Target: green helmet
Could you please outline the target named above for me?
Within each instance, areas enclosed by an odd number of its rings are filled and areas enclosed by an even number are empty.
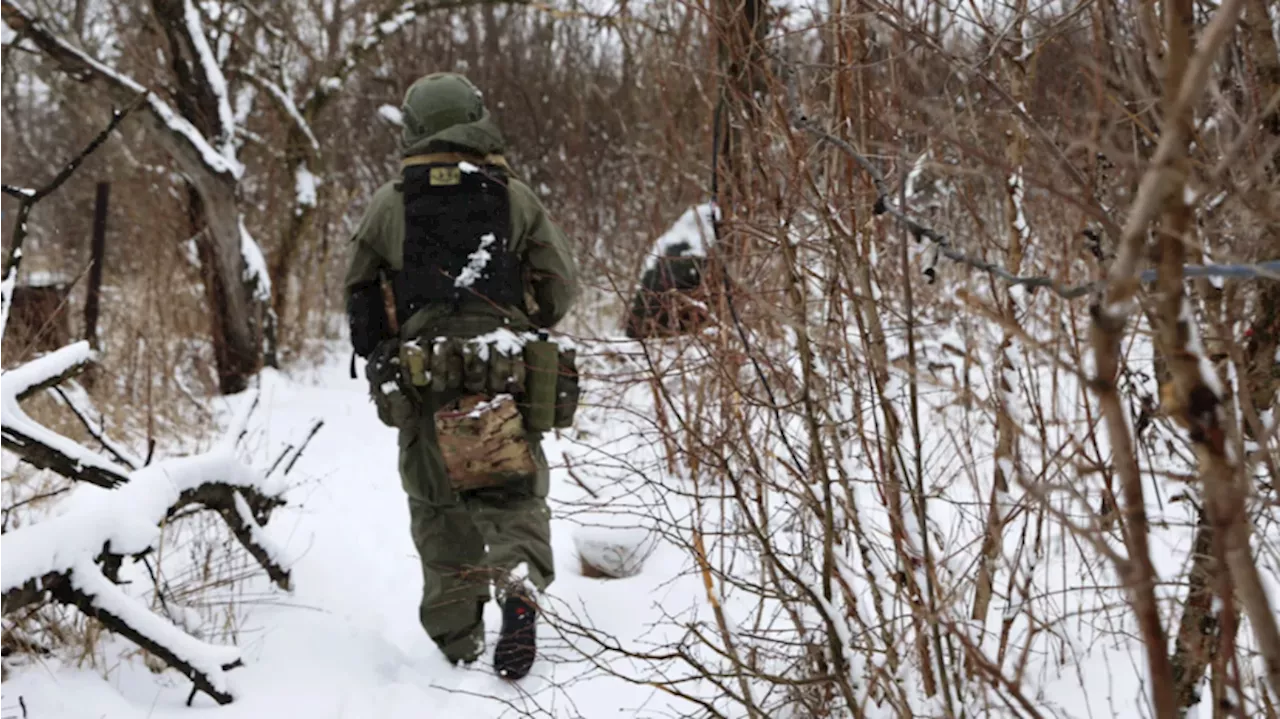
[[[429,74],[416,81],[407,91],[402,106],[403,123],[402,138],[405,147],[410,147],[453,126],[479,121],[487,115],[480,90],[463,75],[448,72]]]

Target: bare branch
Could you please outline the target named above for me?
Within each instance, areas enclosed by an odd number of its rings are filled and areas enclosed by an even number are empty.
[[[13,294],[16,287],[18,271],[22,256],[22,250],[28,231],[28,219],[36,203],[56,191],[79,167],[91,154],[101,146],[126,116],[142,102],[140,97],[135,99],[122,110],[112,110],[112,118],[100,133],[62,168],[50,182],[37,189],[21,188],[5,184],[3,188],[4,193],[20,200],[13,233],[0,275],[3,279],[3,290],[0,294],[0,303],[3,307],[0,313],[0,339],[6,327]]]

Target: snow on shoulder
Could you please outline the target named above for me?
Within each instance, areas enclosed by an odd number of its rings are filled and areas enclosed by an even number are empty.
[[[714,219],[718,217],[717,209],[710,203],[705,203],[690,208],[656,241],[650,254],[646,259],[644,270],[648,272],[656,268],[659,258],[668,257],[706,257],[707,250],[714,242]]]

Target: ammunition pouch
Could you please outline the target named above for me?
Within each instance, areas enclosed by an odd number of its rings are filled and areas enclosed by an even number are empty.
[[[580,395],[575,349],[557,349],[556,343],[503,330],[474,338],[438,338],[433,342],[412,341],[400,345],[398,363],[404,382],[419,392],[427,393],[446,401],[459,397],[497,398],[505,394],[512,398],[524,419],[524,429],[539,432],[571,426]]]

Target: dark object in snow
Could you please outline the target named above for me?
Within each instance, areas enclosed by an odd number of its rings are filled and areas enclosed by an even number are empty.
[[[528,674],[536,658],[536,624],[537,610],[529,601],[517,594],[511,594],[503,604],[503,621],[499,639],[495,647],[494,659],[495,672],[501,677],[511,680],[520,680]]]
[[[688,209],[667,232],[657,239],[644,267],[641,281],[626,320],[626,335],[634,339],[678,335],[694,331],[706,324],[709,316],[705,302],[706,291],[704,282],[707,266],[707,249],[715,240],[713,219],[716,211],[713,205],[703,204]]]
[[[706,261],[704,257],[680,256],[680,252],[688,248],[688,244],[681,243],[668,247],[668,253],[643,274],[640,288],[635,295],[627,320],[626,335],[633,339],[684,334],[703,325],[707,318],[706,305],[694,296],[700,294]]]

